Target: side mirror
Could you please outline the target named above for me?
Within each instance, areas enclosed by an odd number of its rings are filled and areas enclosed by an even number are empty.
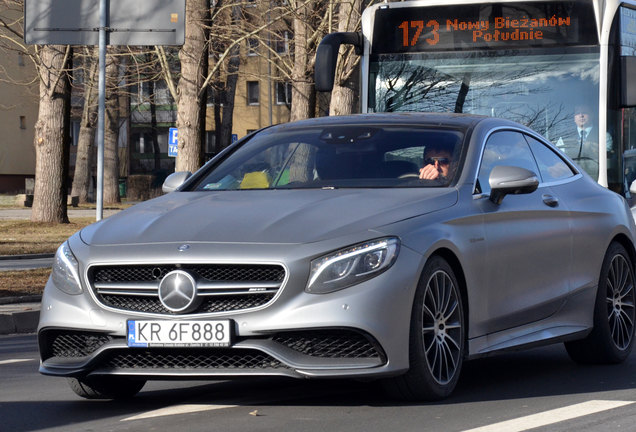
[[[165,194],[173,191],[183,184],[192,174],[191,172],[187,171],[182,171],[180,172],[176,172],[168,176],[164,182],[162,186],[162,190]]]
[[[335,73],[340,45],[345,44],[354,45],[357,56],[362,54],[363,43],[362,34],[357,32],[339,32],[327,34],[319,44],[316,54],[315,65],[315,87],[317,91],[326,92],[331,92],[333,88],[335,79]]]
[[[538,188],[539,180],[534,172],[525,169],[520,167],[512,166],[497,166],[492,169],[489,178],[489,182],[491,189],[490,196],[490,200],[496,204],[501,204],[505,195],[512,194],[528,194],[533,192]]]

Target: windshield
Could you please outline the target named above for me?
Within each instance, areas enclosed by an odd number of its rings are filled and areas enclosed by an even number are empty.
[[[433,129],[413,126],[349,125],[329,127],[294,129],[268,129],[259,133],[211,168],[192,189],[197,191],[214,190],[323,188],[390,187],[443,187],[449,185],[456,174],[463,136],[459,131],[437,127]]]
[[[593,178],[598,178],[598,126],[593,128],[599,95],[599,51],[597,47],[565,48],[462,52],[448,53],[375,55],[371,57],[369,88],[369,112],[391,112],[406,111],[471,113],[506,118],[528,126],[551,140],[585,169]],[[575,114],[582,107],[588,107],[590,123],[577,129]],[[580,129],[587,129],[585,140],[586,146],[583,152],[574,152],[574,147],[580,146]],[[612,141],[608,136],[608,147]]]

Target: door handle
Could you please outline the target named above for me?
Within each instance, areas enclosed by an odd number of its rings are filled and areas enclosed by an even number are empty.
[[[544,203],[549,206],[552,207],[557,207],[559,202],[558,198],[550,195],[543,195],[542,198]]]

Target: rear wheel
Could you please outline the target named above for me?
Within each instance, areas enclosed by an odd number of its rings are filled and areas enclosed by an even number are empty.
[[[409,360],[410,368],[406,374],[383,381],[385,388],[391,397],[406,400],[437,400],[447,397],[455,388],[462,366],[465,349],[465,324],[462,301],[457,281],[450,265],[442,257],[436,256],[430,259],[426,266],[416,292],[412,313],[410,331]]]
[[[627,359],[633,346],[635,317],[636,311],[635,306],[634,275],[631,260],[624,247],[618,243],[614,242],[610,246],[605,256],[600,276],[594,314],[594,326],[592,331],[585,339],[564,343],[567,351],[571,358],[578,363],[609,364],[620,363]]]
[[[135,396],[144,386],[147,381],[141,380],[132,380],[126,377],[112,376],[96,376],[98,377],[74,378],[68,378],[67,381],[72,390],[78,395],[87,399],[121,399]]]

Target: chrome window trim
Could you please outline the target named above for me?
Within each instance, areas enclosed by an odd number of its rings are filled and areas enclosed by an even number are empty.
[[[499,126],[490,130],[483,140],[479,155],[479,161],[478,166],[474,174],[473,185],[473,196],[475,200],[484,197],[489,197],[491,194],[483,193],[478,193],[474,191],[477,184],[479,173],[482,163],[486,143],[492,134],[502,131],[509,131],[521,133],[523,135],[527,135],[532,137],[543,144],[548,146],[560,158],[575,172],[572,176],[565,179],[549,182],[544,182],[541,175],[540,171],[536,173],[540,180],[540,183],[537,189],[569,183],[577,180],[583,177],[578,168],[562,155],[557,152],[561,151],[551,143],[545,141],[545,139],[535,132],[508,126]],[[528,144],[528,148],[533,156],[535,157],[530,146]],[[539,171],[539,169],[535,160],[535,165]]]

